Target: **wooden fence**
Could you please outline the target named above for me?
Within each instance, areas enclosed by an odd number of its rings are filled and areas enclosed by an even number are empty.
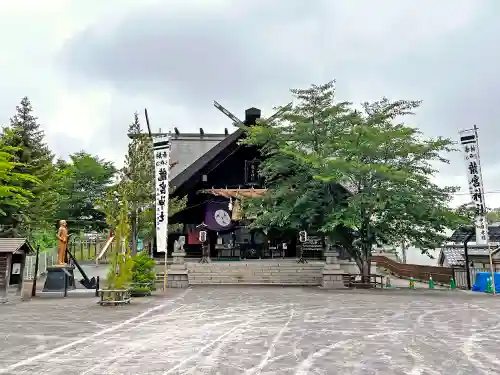
[[[371,260],[377,263],[377,267],[383,267],[395,275],[402,278],[408,278],[412,277],[416,280],[425,282],[428,281],[431,274],[434,281],[445,284],[449,284],[451,276],[453,278],[453,269],[448,267],[430,266],[411,264],[406,264],[400,263],[383,256],[372,256]]]

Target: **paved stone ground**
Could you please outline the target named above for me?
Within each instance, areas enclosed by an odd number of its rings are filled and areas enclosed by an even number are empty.
[[[499,316],[500,298],[459,292],[418,290],[340,291],[326,291],[318,288],[242,287],[199,287],[187,290],[170,290],[168,295],[134,300],[132,305],[123,307],[98,307],[92,297],[40,298],[27,302],[0,306],[0,374],[102,375],[111,374],[248,374],[386,374],[390,375],[493,374],[500,373],[500,321]]]

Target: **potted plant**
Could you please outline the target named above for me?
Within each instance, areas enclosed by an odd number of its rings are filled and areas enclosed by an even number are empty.
[[[131,296],[136,297],[145,296],[149,296],[155,288],[156,276],[155,270],[156,266],[156,262],[152,259],[150,257],[147,251],[140,251],[132,259],[133,263],[132,270]]]

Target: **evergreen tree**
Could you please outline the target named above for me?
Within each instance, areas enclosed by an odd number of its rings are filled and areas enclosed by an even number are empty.
[[[111,189],[106,198],[107,202],[101,200],[101,205],[107,215],[117,209],[116,203],[112,202],[114,196],[118,196],[122,199],[127,201],[128,206],[131,232],[131,253],[136,254],[138,237],[142,238],[145,242],[154,240],[155,234],[155,174],[152,139],[142,130],[137,111],[134,115],[134,121],[129,125],[128,132],[131,139],[129,143],[124,166],[120,173],[121,177],[119,183]],[[169,203],[169,216],[173,215],[185,206],[187,198],[170,198]],[[174,226],[169,226],[169,230],[175,230]]]
[[[0,143],[0,215],[4,215],[8,214],[1,208],[12,207],[18,209],[29,204],[33,195],[30,191],[25,189],[20,186],[20,182],[30,182],[37,185],[40,181],[34,177],[25,173],[21,173],[15,172],[15,168],[20,166],[19,164],[13,161],[14,157],[13,152],[18,151],[8,146],[6,146]]]
[[[0,233],[1,236],[10,236],[29,235],[36,228],[46,225],[48,221],[52,221],[59,201],[57,190],[54,185],[54,176],[55,170],[52,163],[53,155],[45,142],[45,135],[33,113],[33,108],[28,98],[24,97],[16,108],[16,113],[10,120],[10,124],[4,128],[2,135],[2,144],[16,148],[14,160],[17,164],[14,170],[17,173],[25,173],[33,176],[39,180],[38,184],[31,181],[23,181],[19,182],[20,187],[32,192],[33,196],[30,204],[20,208],[8,207],[2,207],[8,214],[0,219],[3,229]]]
[[[139,231],[143,224],[147,224],[148,220],[146,219],[144,211],[150,207],[155,192],[154,179],[154,163],[152,157],[152,140],[147,134],[143,133],[139,119],[139,115],[136,111],[134,114],[134,121],[129,125],[128,134],[132,136],[128,146],[124,167],[122,171],[123,175],[122,183],[127,186],[127,199],[129,203],[130,215],[131,241],[131,245],[132,254],[136,254]]]

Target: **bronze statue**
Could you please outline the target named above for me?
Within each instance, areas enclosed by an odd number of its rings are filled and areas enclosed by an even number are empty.
[[[60,220],[59,223],[59,229],[57,234],[58,240],[58,265],[65,265],[65,259],[68,242],[68,235],[67,224],[65,220]]]

